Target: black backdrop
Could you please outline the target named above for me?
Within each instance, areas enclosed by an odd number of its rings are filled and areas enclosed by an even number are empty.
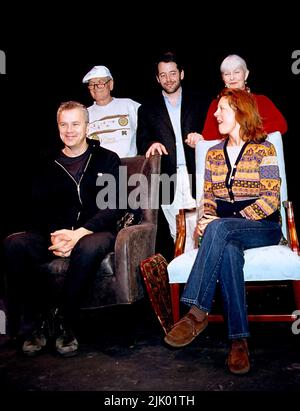
[[[300,48],[300,39],[295,10],[286,6],[286,10],[272,8],[263,16],[261,10],[249,4],[247,12],[240,10],[241,4],[227,4],[228,9],[221,12],[216,3],[214,11],[199,10],[194,1],[192,9],[188,1],[178,6],[171,4],[162,9],[161,4],[141,5],[109,3],[100,3],[96,6],[84,5],[74,13],[74,5],[62,13],[59,7],[31,12],[30,6],[8,13],[7,18],[9,24],[0,28],[0,49],[6,52],[6,75],[0,75],[1,100],[1,140],[2,144],[1,167],[1,201],[3,208],[1,222],[1,236],[20,228],[28,210],[26,206],[31,172],[34,167],[37,155],[59,141],[56,125],[56,110],[61,101],[78,100],[88,105],[91,101],[88,91],[81,82],[83,77],[92,66],[103,64],[109,67],[115,79],[114,95],[118,97],[130,97],[140,102],[157,87],[153,67],[154,58],[159,50],[176,49],[182,56],[185,63],[185,85],[205,93],[212,99],[222,86],[219,71],[219,64],[228,53],[238,53],[247,61],[250,74],[248,84],[253,92],[264,94],[270,97],[287,118],[289,130],[284,139],[289,197],[294,201],[298,218],[298,232],[300,216],[298,181],[300,159],[299,152],[299,105],[300,76],[292,72],[292,52]],[[4,13],[1,17],[3,23],[6,18]]]

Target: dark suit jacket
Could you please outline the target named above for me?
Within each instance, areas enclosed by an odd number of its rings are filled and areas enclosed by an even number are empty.
[[[159,142],[165,146],[169,155],[162,155],[161,169],[161,173],[165,173],[171,176],[176,173],[176,168],[177,162],[176,155],[175,136],[169,115],[164,100],[162,92],[151,98],[140,106],[138,112],[137,143],[138,153],[143,155],[154,142]],[[184,141],[188,133],[193,132],[200,132],[203,128],[205,118],[207,110],[209,104],[208,100],[195,93],[182,89],[181,120],[182,135],[188,173],[192,175],[192,193],[195,198],[195,149],[188,146]]]

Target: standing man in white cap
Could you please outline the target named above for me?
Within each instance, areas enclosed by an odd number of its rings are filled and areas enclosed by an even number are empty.
[[[121,157],[132,157],[137,154],[136,139],[137,117],[137,112],[140,105],[139,103],[128,98],[116,98],[111,95],[114,85],[114,81],[110,71],[106,66],[94,66],[85,76],[82,81],[87,84],[91,95],[94,100],[94,104],[88,108],[90,122],[88,135],[90,138],[99,139],[102,147],[109,149],[117,153]]]

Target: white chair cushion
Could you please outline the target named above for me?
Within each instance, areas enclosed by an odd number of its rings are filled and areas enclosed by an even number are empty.
[[[245,250],[245,258],[244,275],[245,281],[261,281],[294,280],[300,280],[300,257],[287,246],[281,245],[275,245]],[[186,283],[196,257],[198,249],[194,249],[175,258],[170,262],[167,268],[170,283]]]

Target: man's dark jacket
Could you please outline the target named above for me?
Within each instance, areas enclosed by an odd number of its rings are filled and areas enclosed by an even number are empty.
[[[55,157],[45,162],[36,174],[38,174],[33,183],[32,198],[32,208],[31,229],[39,231],[46,234],[58,229],[75,229],[79,227],[83,227],[94,232],[107,231],[115,232],[116,228],[116,222],[120,215],[119,209],[99,209],[96,201],[97,195],[103,187],[96,185],[96,181],[105,178],[104,174],[110,174],[114,177],[116,190],[111,190],[118,201],[119,173],[120,160],[117,154],[99,146],[99,142],[92,140],[88,140],[90,147],[90,154],[86,164],[85,170],[78,184],[66,170],[56,162]]]
[[[137,142],[138,154],[145,154],[149,147],[155,142],[159,142],[167,148],[168,155],[162,155],[161,173],[165,173],[171,176],[176,173],[177,160],[176,155],[175,135],[162,93],[158,93],[140,106],[138,112]],[[181,125],[183,142],[188,172],[192,177],[192,193],[194,197],[196,193],[195,184],[195,149],[187,145],[184,141],[188,133],[193,132],[201,133],[203,127],[209,101],[198,94],[182,89],[181,118]]]

